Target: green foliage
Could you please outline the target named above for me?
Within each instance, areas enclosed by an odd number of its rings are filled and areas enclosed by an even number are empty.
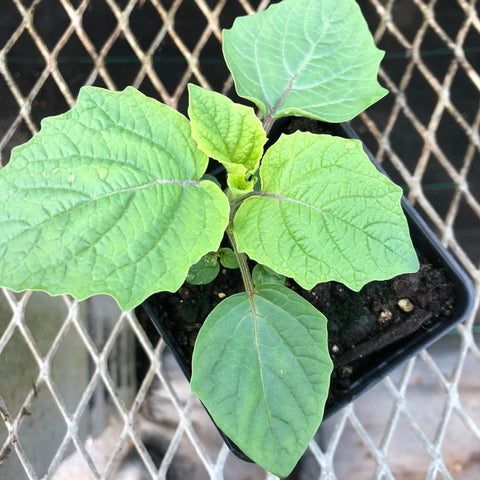
[[[326,318],[305,300],[284,286],[271,284],[258,287],[253,295],[242,293],[226,298],[209,315],[198,336],[194,353],[191,388],[202,400],[209,411],[215,413],[215,420],[221,429],[248,455],[253,458],[263,467],[281,477],[287,476],[294,467],[320,424],[327,395],[332,363],[328,354],[326,327]]]
[[[377,83],[378,67],[384,53],[375,47],[359,7],[354,0],[285,0],[258,14],[237,18],[232,28],[223,32],[223,51],[228,66],[233,75],[237,92],[240,96],[254,102],[265,116],[275,118],[292,115],[305,116],[332,122],[340,122],[349,120],[384,96],[388,92]]]
[[[176,291],[185,280],[189,267],[205,254],[218,248],[228,221],[229,207],[226,197],[213,182],[199,180],[206,170],[208,159],[197,147],[190,134],[190,125],[186,118],[169,107],[146,97],[131,87],[119,93],[86,86],[81,90],[77,105],[65,114],[43,120],[41,131],[25,144],[13,150],[10,163],[0,172],[0,229],[2,236],[0,243],[0,276],[2,285],[16,291],[25,289],[44,290],[53,295],[69,293],[80,300],[101,292],[112,295],[124,311],[132,308],[157,291]]]
[[[263,152],[263,146],[266,141],[266,135],[252,108],[234,103],[224,96],[190,84],[188,87],[190,100],[188,112],[191,120],[193,138],[197,141],[199,148],[211,157],[219,161],[226,167],[228,174],[228,185],[233,193],[238,192],[243,193],[253,190],[254,182],[249,178],[257,171]]]
[[[229,269],[234,269],[239,268],[239,265],[236,254],[234,252],[231,248],[225,247],[226,248],[221,248],[219,251],[219,260],[222,266]]]
[[[216,253],[210,253],[205,255],[195,264],[191,266],[189,270],[185,281],[193,285],[204,285],[209,283],[213,281],[217,276],[220,270],[220,265],[218,261]]]
[[[216,252],[210,252],[202,257],[198,262],[190,267],[188,274],[185,281],[194,285],[204,285],[213,281],[217,276],[220,270],[220,265],[226,268],[233,269],[239,268],[239,264],[236,255],[231,248],[223,247]]]
[[[283,285],[285,284],[286,278],[284,275],[280,274],[268,267],[260,264],[256,264],[252,270],[252,281],[255,286],[259,286],[263,284],[271,283]]]
[[[81,89],[77,105],[66,114],[43,120],[40,132],[24,145],[13,149],[10,163],[0,171],[0,285],[18,291],[26,289],[43,290],[55,295],[68,292],[80,300],[100,292],[112,295],[124,311],[134,307],[155,291],[176,291],[184,281],[201,284],[213,279],[221,267],[240,268],[247,292],[226,298],[211,312],[199,334],[193,356],[191,385],[218,424],[254,461],[282,477],[289,474],[321,422],[332,366],[328,355],[326,318],[296,293],[271,281],[283,282],[286,274],[308,289],[319,281],[338,280],[356,290],[367,282],[417,270],[418,264],[400,204],[401,191],[370,164],[359,142],[303,132],[281,137],[262,157],[266,134],[274,118],[294,114],[332,121],[347,120],[386,94],[375,79],[382,52],[376,49],[355,0],[285,0],[261,13],[236,20],[231,30],[224,32],[224,53],[239,95],[255,102],[264,114],[263,127],[251,108],[236,104],[224,97],[190,84],[189,119],[130,87],[119,93],[91,87]],[[209,155],[222,163],[228,172],[226,191],[205,175]],[[245,255],[262,264],[255,269],[253,282]],[[234,250],[219,245],[227,232]]]
[[[333,280],[339,281],[356,291],[372,279],[381,280],[417,268],[417,261],[408,238],[408,227],[400,205],[401,189],[376,170],[364,152],[360,142],[326,135],[315,135],[304,132],[297,132],[291,135],[284,135],[265,153],[260,171],[262,190],[242,203],[234,218],[234,232],[239,249],[258,262],[294,279],[307,290],[318,283]],[[356,252],[352,256],[345,252]]]

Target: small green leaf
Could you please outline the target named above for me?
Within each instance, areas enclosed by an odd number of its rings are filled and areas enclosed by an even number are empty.
[[[226,298],[211,312],[199,333],[193,354],[191,388],[201,399],[219,427],[253,460],[264,468],[281,477],[288,475],[304,452],[320,424],[327,395],[332,364],[328,354],[326,318],[299,295],[281,285],[262,285],[251,298],[246,292]]]
[[[252,259],[294,279],[307,290],[318,283],[336,279],[356,291],[369,281],[386,279],[402,273],[413,272],[418,269],[418,260],[409,235],[408,226],[400,204],[402,190],[372,166],[359,141],[301,132],[283,136],[266,152],[260,171],[262,192],[247,199],[242,203],[234,218],[234,232],[239,251],[245,252]]]
[[[285,276],[277,273],[269,267],[260,264],[256,264],[252,271],[252,280],[255,286],[259,286],[263,284],[269,283],[273,283],[283,285],[285,284],[286,278]]]
[[[208,180],[212,182],[218,186],[220,188],[222,187],[221,184],[218,179],[214,176],[210,174],[206,173],[201,178],[201,180]]]
[[[221,162],[226,168],[229,176],[228,181],[230,188],[245,192],[253,190],[253,182],[250,178],[257,169],[263,152],[263,146],[266,141],[266,135],[252,108],[236,104],[226,97],[220,94],[206,90],[190,83],[188,87],[190,100],[188,112],[191,120],[192,134],[200,149],[209,156]]]
[[[65,114],[43,120],[41,131],[25,144],[13,150],[10,163],[0,171],[0,285],[19,291],[26,289],[43,290],[53,295],[69,293],[79,299],[101,293],[111,294],[125,311],[134,307],[151,294],[160,290],[175,291],[181,286],[191,265],[197,262],[201,256],[218,248],[228,221],[229,207],[227,198],[213,182],[199,180],[205,172],[208,159],[191,137],[189,121],[175,110],[143,95],[131,87],[119,93],[87,86],[81,90],[77,105]]]
[[[195,264],[190,267],[186,280],[189,283],[193,285],[204,285],[209,283],[213,281],[217,276],[220,270],[220,266],[217,257],[216,253],[210,253],[205,255]]]
[[[226,268],[230,269],[234,269],[239,268],[239,264],[236,256],[232,249],[227,247],[226,247],[219,249],[219,259],[221,264]]]
[[[292,115],[310,117],[331,122],[348,121],[388,93],[377,82],[378,67],[384,53],[376,48],[356,0],[285,0],[269,7],[266,11],[236,19],[231,29],[223,31],[223,51],[228,66],[233,75],[237,92],[240,96],[254,102],[266,116],[271,114],[273,118]]]

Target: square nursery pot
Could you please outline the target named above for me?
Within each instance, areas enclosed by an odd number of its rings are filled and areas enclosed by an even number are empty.
[[[369,283],[359,292],[353,292],[335,281],[319,285],[307,292],[290,280],[287,285],[302,295],[324,313],[328,320],[330,354],[334,364],[329,395],[325,408],[324,418],[328,417],[369,389],[385,377],[400,364],[434,342],[468,317],[474,306],[474,289],[470,279],[407,200],[403,196],[402,205],[407,218],[413,243],[417,251],[421,265],[418,273],[398,276],[391,280]],[[191,376],[191,357],[196,336],[208,313],[226,296],[244,290],[240,274],[234,270],[222,270],[216,280],[209,285],[195,286],[186,284],[175,294],[161,292],[150,297],[137,308],[137,315],[145,322],[151,321],[175,357],[188,380]],[[326,124],[302,118],[287,118],[276,122],[269,136],[271,143],[282,133],[304,130],[359,139],[348,124]],[[227,444],[236,455],[245,460],[250,460],[220,431]],[[385,173],[370,153],[366,152],[379,171]]]

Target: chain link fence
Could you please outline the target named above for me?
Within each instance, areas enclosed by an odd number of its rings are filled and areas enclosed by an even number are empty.
[[[83,479],[191,478],[198,479],[275,478],[260,469],[234,458],[221,439],[149,325],[141,323],[132,312],[120,312],[113,301],[99,296],[79,304],[68,296],[52,298],[38,292],[17,294],[0,289],[0,479],[74,478]],[[266,8],[269,0],[3,0],[0,21],[0,165],[7,164],[12,147],[29,139],[38,129],[42,117],[61,113],[73,105],[81,85],[95,85],[117,90],[131,85],[181,111],[186,112],[186,85],[189,81],[233,96],[231,79],[221,56],[221,29],[232,25],[234,17]],[[473,279],[477,291],[476,312],[480,296],[480,22],[477,0],[367,0],[360,2],[378,45],[386,51],[379,78],[392,94],[352,122],[358,133],[395,181],[404,186],[407,195]],[[300,479],[480,479],[480,351],[475,314],[466,323],[400,368],[371,391],[324,423],[292,477]]]

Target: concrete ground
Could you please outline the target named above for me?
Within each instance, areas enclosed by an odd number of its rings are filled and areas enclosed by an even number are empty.
[[[404,364],[391,375],[392,384],[400,390],[407,369],[410,373],[404,397],[405,410],[400,415],[393,429],[389,427],[396,405],[391,392],[385,383],[380,383],[354,402],[355,417],[368,440],[350,418],[346,420],[339,439],[335,438],[335,427],[342,422],[346,411],[341,411],[323,423],[316,438],[322,448],[328,449],[332,442],[338,442],[334,459],[336,480],[372,480],[378,478],[378,451],[388,438],[388,446],[385,455],[390,475],[396,480],[423,480],[427,478],[436,441],[441,437],[441,453],[445,466],[454,480],[480,480],[480,443],[463,421],[466,416],[470,418],[478,431],[480,423],[480,394],[479,359],[470,353],[465,358],[457,391],[452,391],[453,399],[458,391],[459,404],[450,413],[448,423],[442,425],[449,399],[448,394],[423,358],[418,357],[413,364]],[[166,393],[156,383],[146,401],[145,409],[156,414],[140,417],[137,427],[138,434],[146,443],[154,460],[157,452],[155,445],[166,447],[175,434],[178,418]],[[184,438],[170,469],[170,479],[206,480],[210,478],[189,441]],[[452,381],[459,358],[460,336],[448,335],[428,349],[429,358],[433,360],[447,382]],[[205,449],[214,459],[223,444],[210,419],[201,406],[197,404],[193,407],[192,422]],[[86,446],[100,471],[105,466],[122,428],[121,424],[113,423],[99,438],[88,441]],[[254,465],[245,463],[230,454],[224,474],[227,480],[263,480],[266,474]],[[115,475],[116,480],[140,480],[149,477],[133,448]],[[189,387],[174,360],[167,351],[165,355],[165,370],[179,396],[185,400],[189,397]],[[90,478],[78,454],[68,459],[55,477],[56,480],[68,480],[72,478]],[[305,480],[322,479],[317,460],[308,452],[290,480]],[[428,445],[419,440],[423,436]],[[445,478],[441,474],[434,479]]]
[[[401,413],[389,440],[389,447],[386,451],[386,457],[391,474],[397,480],[422,480],[426,478],[430,468],[432,452],[418,439],[424,434],[426,441],[431,442],[430,449],[434,450],[433,444],[441,437],[441,453],[446,467],[455,480],[480,480],[480,442],[468,428],[462,418],[466,414],[475,424],[478,433],[480,422],[480,360],[471,353],[466,356],[457,391],[452,391],[453,399],[458,392],[459,405],[453,409],[446,424],[442,425],[449,398],[446,391],[421,357],[417,357],[413,366],[405,395],[405,413]],[[335,469],[338,480],[361,479],[374,479],[377,463],[371,447],[358,433],[351,422],[347,421],[335,455]],[[382,444],[395,408],[395,402],[386,385],[382,382],[354,402],[354,412],[377,448]],[[429,348],[428,352],[448,382],[453,380],[452,376],[459,359],[459,336],[448,335]],[[341,418],[342,412],[325,421],[321,428],[321,440],[328,445],[335,425]],[[398,387],[408,365],[403,365],[392,374],[393,383]],[[418,433],[419,428],[423,433]]]

